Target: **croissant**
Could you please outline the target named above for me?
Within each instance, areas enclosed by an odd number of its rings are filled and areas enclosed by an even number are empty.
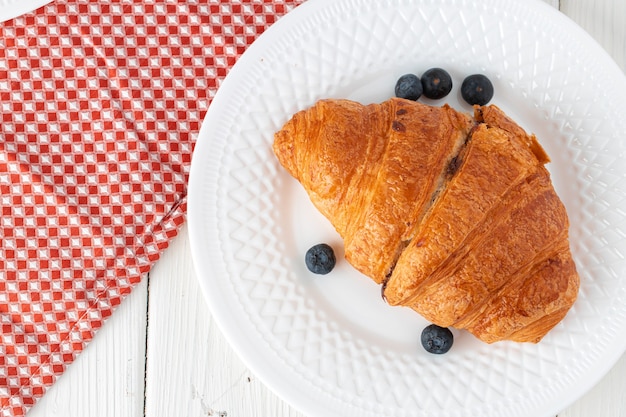
[[[487,343],[505,340],[536,343],[565,316],[578,296],[579,279],[569,247],[567,213],[553,186],[545,164],[550,160],[533,135],[529,135],[496,106],[475,106],[473,118],[446,105],[437,107],[397,98],[377,104],[363,105],[353,101],[336,99],[320,100],[310,108],[296,113],[274,136],[273,150],[282,166],[301,183],[315,206],[332,224],[344,240],[345,257],[352,266],[381,285],[382,295],[390,305],[408,306],[438,326],[465,329]]]

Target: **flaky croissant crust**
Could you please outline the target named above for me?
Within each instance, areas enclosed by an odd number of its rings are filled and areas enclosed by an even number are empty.
[[[346,258],[350,264],[382,286],[383,295],[389,304],[410,307],[435,324],[466,329],[485,342],[508,340],[537,342],[563,318],[574,302],[578,293],[579,279],[569,248],[567,214],[551,183],[550,176],[544,165],[549,159],[537,141],[495,106],[476,107],[473,118],[447,106],[437,107],[395,98],[379,104],[362,105],[348,100],[321,100],[309,109],[296,113],[275,135],[273,149],[279,161],[304,187],[313,203],[330,221],[344,240]]]

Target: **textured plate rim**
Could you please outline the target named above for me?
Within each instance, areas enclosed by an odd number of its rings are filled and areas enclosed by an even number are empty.
[[[4,22],[22,15],[32,11],[47,4],[52,2],[54,0],[0,0],[0,22]]]
[[[210,308],[220,328],[230,343],[247,365],[275,392],[296,407],[306,412],[313,410],[321,415],[337,411],[332,406],[321,404],[308,397],[302,397],[298,391],[288,388],[271,373],[247,347],[254,341],[240,334],[228,325],[229,320],[226,314],[227,306],[222,305],[214,284],[210,285],[200,277],[206,266],[202,252],[215,244],[198,235],[199,230],[194,225],[201,214],[196,202],[199,168],[192,162],[189,191],[189,218],[192,255],[203,293],[207,299]],[[270,41],[282,31],[297,23],[299,19],[306,19],[305,15],[316,8],[322,9],[333,1],[322,0],[309,0],[281,19],[265,32],[244,54],[233,68],[231,74],[237,72],[256,60]],[[542,13],[550,13],[556,23],[567,28],[586,48],[594,51],[594,55],[607,65],[607,69],[619,80],[626,81],[621,70],[590,36],[563,14],[539,0],[534,0],[528,3],[528,7],[540,9]],[[554,409],[547,412],[557,412],[588,390],[612,367],[626,348],[626,342],[618,349],[611,351],[612,355],[602,362],[604,369],[597,369],[585,382],[573,387],[574,398],[556,398],[550,406]],[[219,109],[214,106],[209,108],[200,132],[199,140],[207,135],[209,130],[208,125],[220,119]],[[226,98],[235,86],[230,83],[234,76],[229,75],[221,86],[215,98],[214,103]],[[194,152],[194,160],[200,158],[195,154],[202,152],[200,142]],[[620,88],[626,92],[626,82]],[[501,5],[509,2],[502,1]]]

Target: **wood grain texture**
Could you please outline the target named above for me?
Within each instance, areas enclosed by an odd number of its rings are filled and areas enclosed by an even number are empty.
[[[561,413],[557,417],[626,417],[626,355],[624,355],[604,378],[594,387],[590,391]]]
[[[145,277],[134,289],[97,333],[92,341],[34,407],[28,413],[28,417],[84,417],[143,416],[146,330],[147,281]]]
[[[226,341],[210,314],[202,296],[198,282],[193,270],[186,225],[150,275],[147,358],[146,401],[145,415],[150,417],[191,416],[234,416],[259,417],[263,416],[290,417],[302,416],[275,396],[249,371]]]
[[[560,10],[584,29],[604,48],[623,71],[626,71],[626,1],[622,0],[560,0]]]

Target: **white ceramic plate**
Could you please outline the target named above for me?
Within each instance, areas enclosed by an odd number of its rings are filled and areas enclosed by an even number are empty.
[[[0,22],[3,22],[34,10],[51,2],[53,0],[0,0]]]
[[[603,51],[582,30],[557,11],[538,1],[390,0],[312,0],[294,10],[262,35],[231,70],[209,109],[194,154],[189,192],[189,218],[192,249],[197,274],[215,319],[235,349],[251,369],[280,396],[310,416],[337,417],[554,416],[599,380],[626,349],[626,165],[623,161],[626,154],[626,77]],[[441,357],[426,353],[418,342],[425,320],[407,309],[390,307],[381,300],[379,288],[341,259],[332,274],[315,277],[305,269],[303,258],[308,247],[319,242],[331,243],[342,259],[342,242],[327,221],[312,207],[301,187],[279,166],[270,148],[274,132],[294,113],[325,97],[349,98],[365,102],[383,101],[392,95],[396,78],[407,72],[420,73],[434,65],[448,69],[456,85],[451,96],[439,102],[470,111],[459,99],[459,85],[465,76],[479,71],[490,76],[497,92],[493,101],[538,137],[554,161],[549,165],[557,191],[568,208],[572,249],[582,281],[579,298],[566,318],[537,345],[512,343],[482,344],[468,333],[456,331],[453,349]]]

